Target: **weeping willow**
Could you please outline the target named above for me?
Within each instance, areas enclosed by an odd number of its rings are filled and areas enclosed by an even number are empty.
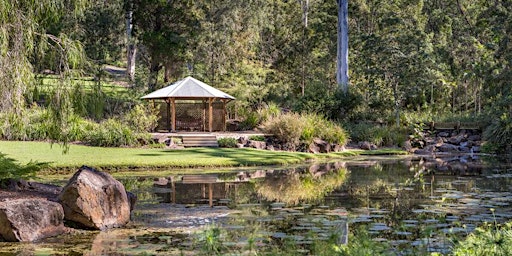
[[[66,143],[67,134],[66,129],[71,106],[68,92],[72,79],[79,75],[80,66],[86,61],[81,44],[71,39],[64,34],[48,34],[48,27],[58,22],[63,16],[77,16],[85,10],[88,1],[82,0],[0,0],[0,113],[10,118],[3,118],[3,123],[10,119],[19,117],[27,106],[25,99],[28,89],[35,85],[36,77],[34,66],[38,64],[37,60],[50,56],[54,65],[53,69],[59,78],[59,83],[50,94],[48,121],[50,125],[48,133],[48,139]]]

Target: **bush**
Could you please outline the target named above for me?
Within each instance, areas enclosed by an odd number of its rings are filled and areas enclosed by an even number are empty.
[[[304,120],[299,114],[293,113],[287,113],[285,114],[281,114],[274,117],[269,118],[263,125],[264,130],[268,133],[273,134],[278,141],[284,145],[287,149],[295,150],[300,143],[301,136],[303,132],[305,124]]]
[[[228,148],[236,148],[237,146],[237,140],[234,138],[228,137],[224,137],[226,138],[222,138],[218,139],[218,141],[219,147]]]
[[[95,126],[87,135],[85,141],[88,144],[92,146],[114,147],[125,146],[133,146],[143,144],[147,144],[150,135],[145,133],[138,133],[134,131],[129,127],[125,124],[116,119],[111,118],[106,120]]]
[[[319,138],[331,143],[336,143],[344,146],[348,140],[348,135],[342,127],[335,123],[326,119],[320,115],[310,114],[301,115],[293,113],[287,113],[285,114],[281,114],[271,118],[263,125],[266,132],[272,134],[283,144],[290,149],[295,149],[300,143],[311,144],[314,138]]]
[[[381,126],[377,124],[367,123],[360,123],[347,126],[349,127],[350,136],[354,142],[367,141],[372,143],[378,146],[403,146],[407,138],[407,129],[403,128],[398,128],[395,126]]]
[[[249,140],[258,141],[265,141],[265,137],[260,135],[251,135],[250,137],[249,135]]]
[[[157,109],[150,104],[146,105],[139,104],[133,107],[130,112],[127,113],[123,118],[123,122],[125,123],[135,132],[141,133],[142,132],[149,132],[154,130],[157,126],[158,119],[158,115]]]
[[[510,153],[512,150],[512,117],[507,114],[508,113],[503,113],[500,117],[492,122],[484,131],[483,136],[486,141],[483,148],[486,152],[491,153]]]

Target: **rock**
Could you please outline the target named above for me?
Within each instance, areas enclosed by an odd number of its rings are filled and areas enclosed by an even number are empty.
[[[440,137],[448,137],[451,135],[447,132],[439,132],[438,135]]]
[[[470,152],[470,148],[465,146],[459,146],[459,151],[461,152],[468,153]]]
[[[469,142],[470,141],[479,141],[481,140],[481,136],[479,135],[472,135],[467,138]]]
[[[154,183],[152,184],[159,186],[167,186],[169,182],[170,181],[166,178],[159,177],[154,179]]]
[[[316,145],[313,141],[309,146],[308,148],[309,152],[310,153],[311,153],[315,154],[320,153],[320,149],[318,145]]]
[[[243,137],[239,137],[238,139],[238,143],[239,143],[243,145],[247,145],[249,141],[248,140],[247,138],[242,136]]]
[[[265,149],[266,147],[266,142],[262,141],[249,140],[248,145],[250,147],[258,149]]]
[[[440,151],[443,152],[457,152],[459,151],[458,146],[450,144],[444,144],[436,148]]]
[[[413,149],[413,148],[410,141],[408,139],[406,142],[405,140],[403,147],[407,152],[414,152],[412,151]]]
[[[17,242],[34,241],[45,238],[62,234],[69,230],[63,224],[64,213],[62,207],[59,203],[50,201],[43,198],[25,198],[21,199],[13,199],[4,202],[0,202],[0,238],[6,241],[13,242]]]
[[[456,145],[461,143],[464,139],[464,135],[462,134],[460,135],[459,135],[449,138],[448,141],[449,143],[454,144]]]
[[[273,145],[267,145],[266,149],[272,151],[274,151],[275,150]]]
[[[476,153],[480,153],[481,151],[481,147],[479,146],[473,146],[470,150],[470,152]]]
[[[371,143],[367,141],[361,141],[363,142],[359,142],[358,145],[359,148],[365,150],[371,150]]]
[[[239,143],[237,143],[237,148],[244,148],[245,146],[245,144]]]
[[[433,153],[435,150],[435,146],[433,145],[427,145],[426,147],[422,149],[418,149],[414,151],[414,154],[424,155],[428,155]]]
[[[336,152],[340,152],[345,151],[345,147],[344,145],[334,144],[332,146],[333,151]]]
[[[433,144],[436,146],[434,147],[438,147],[441,146],[444,142],[443,138],[439,137],[436,137],[433,142]]]
[[[315,138],[314,140],[313,138],[313,143],[318,146],[320,153],[329,153],[331,151],[331,147],[330,143],[327,142],[321,139],[317,138]]]
[[[123,185],[109,174],[101,172],[89,167],[82,166],[74,175],[63,189],[58,198],[63,207],[65,215],[65,219],[87,228],[104,230],[110,228],[123,226],[129,222],[130,218],[130,205],[127,194]]]

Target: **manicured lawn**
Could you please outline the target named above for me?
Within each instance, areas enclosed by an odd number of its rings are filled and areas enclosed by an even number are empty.
[[[0,141],[0,152],[18,161],[23,164],[31,161],[44,162],[50,163],[50,166],[59,168],[68,167],[79,167],[83,165],[93,166],[97,168],[136,167],[202,167],[266,165],[300,163],[315,156],[311,154],[288,152],[278,152],[250,149],[202,148],[190,148],[177,150],[159,149],[131,148],[108,148],[71,145],[67,154],[62,154],[63,151],[60,145],[54,143],[51,148],[49,143],[38,142]]]
[[[330,158],[359,155],[366,152],[361,150],[327,154],[313,154],[294,152],[270,151],[245,148],[241,149],[215,148],[191,148],[175,150],[163,149],[129,148],[107,148],[76,145],[70,145],[69,152],[64,154],[61,146],[57,144],[50,145],[49,143],[39,142],[0,141],[0,152],[22,164],[30,162],[48,162],[52,168],[61,169],[75,168],[84,165],[100,168],[126,168],[135,167],[140,168],[149,167],[153,168],[162,167],[169,168],[224,167],[294,164],[301,163],[309,159]]]

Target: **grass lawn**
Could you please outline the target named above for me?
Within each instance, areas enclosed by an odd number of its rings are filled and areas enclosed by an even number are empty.
[[[228,167],[289,164],[297,164],[311,159],[332,158],[359,155],[366,152],[359,150],[325,154],[314,154],[295,152],[270,151],[245,148],[241,149],[219,148],[191,148],[175,150],[163,149],[131,148],[113,148],[93,147],[77,145],[70,145],[68,154],[64,154],[61,145],[41,142],[0,141],[0,152],[17,161],[21,164],[25,164],[29,162],[44,162],[49,163],[52,169],[65,169],[74,168],[86,165],[101,169],[131,168],[135,167],[140,168],[184,168],[207,167]],[[387,150],[382,154],[390,154]],[[393,153],[399,154],[400,150]]]

